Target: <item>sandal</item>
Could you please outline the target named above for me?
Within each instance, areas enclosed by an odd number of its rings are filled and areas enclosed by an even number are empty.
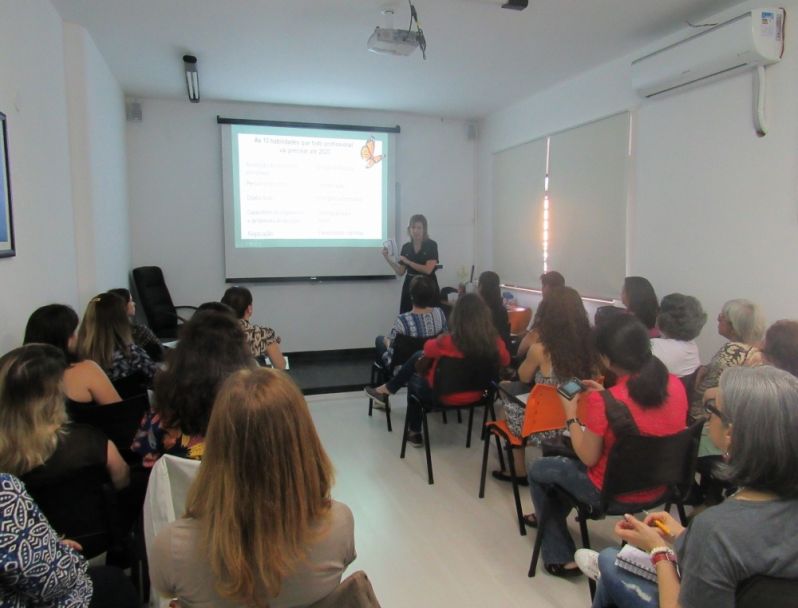
[[[583,574],[578,566],[571,568],[566,568],[564,564],[547,564],[543,567],[550,575],[562,578],[572,578],[580,576]]]
[[[513,477],[509,474],[501,470],[495,470],[491,472],[493,477],[494,478],[501,481],[509,482],[513,482]],[[521,486],[528,486],[529,484],[527,477],[523,476],[516,476],[515,479],[516,483]]]
[[[538,528],[538,521],[535,513],[528,514],[522,516],[523,521],[526,526],[532,528]]]

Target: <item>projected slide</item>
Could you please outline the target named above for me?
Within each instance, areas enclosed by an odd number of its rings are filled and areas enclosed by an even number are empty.
[[[315,130],[267,126],[233,125],[232,130],[235,224],[235,247],[380,247],[387,234],[387,161],[387,134],[351,131]]]

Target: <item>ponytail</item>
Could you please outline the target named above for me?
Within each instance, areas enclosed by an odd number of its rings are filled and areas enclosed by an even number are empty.
[[[650,355],[638,372],[632,375],[628,381],[627,386],[630,397],[644,409],[661,405],[668,397],[667,389],[669,378],[669,373],[664,363],[655,356]]]

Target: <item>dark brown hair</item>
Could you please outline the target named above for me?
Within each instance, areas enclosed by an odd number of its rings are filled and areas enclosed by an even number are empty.
[[[587,378],[593,376],[595,359],[589,320],[580,296],[577,291],[569,287],[553,287],[547,297],[542,300],[538,308],[535,326],[541,343],[550,357],[554,373],[560,378],[565,379],[570,377]]]
[[[478,295],[473,293],[463,295],[457,302],[453,309],[449,323],[450,332],[455,345],[462,354],[467,357],[490,359],[498,359],[498,348],[497,344],[498,334],[493,324],[489,308]]]

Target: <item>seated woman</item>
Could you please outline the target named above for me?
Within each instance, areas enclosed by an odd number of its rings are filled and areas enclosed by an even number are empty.
[[[509,353],[493,325],[489,309],[477,294],[466,294],[459,299],[452,312],[449,332],[425,342],[423,351],[419,351],[405,363],[390,381],[374,389],[368,388],[367,393],[377,399],[394,393],[405,385],[423,402],[432,400],[434,375],[438,359],[444,357],[477,359],[495,363],[496,367],[509,365]],[[416,406],[416,402],[409,400],[407,415],[409,419],[408,440],[415,447],[423,446],[421,433],[422,413]],[[454,405],[468,403],[480,396],[469,391],[445,396],[440,401]],[[426,361],[427,372],[416,374],[416,363],[423,356]]]
[[[504,305],[500,289],[500,279],[498,274],[492,271],[485,271],[480,274],[477,286],[477,292],[490,309],[492,321],[499,335],[504,342],[509,352],[510,344],[510,324],[507,310]]]
[[[755,575],[798,580],[798,544],[784,540],[798,537],[798,444],[798,379],[781,370],[766,366],[757,368],[732,367],[722,373],[716,402],[707,404],[711,439],[727,456],[725,473],[728,481],[740,489],[724,502],[699,514],[686,530],[667,512],[650,513],[642,522],[628,515],[616,525],[615,532],[623,540],[650,554],[656,570],[657,584],[615,567],[616,549],[607,549],[599,556],[588,550],[577,551],[577,559],[586,572],[601,574],[593,608],[677,606],[696,608],[734,605],[737,585]],[[656,527],[654,521],[665,525],[667,533]]]
[[[214,400],[221,385],[231,373],[255,365],[238,322],[232,315],[208,310],[196,312],[181,328],[176,348],[167,354],[166,367],[156,377],[154,388],[155,399],[151,410],[145,417],[131,447],[132,451],[143,456],[143,465],[151,467],[163,453],[200,460],[204,450],[204,439]]]
[[[106,549],[108,540],[105,527],[98,527],[97,518],[106,516],[106,505],[103,485],[109,479],[117,490],[129,484],[129,469],[116,448],[99,429],[86,425],[69,423],[61,383],[67,365],[62,353],[51,345],[33,343],[13,350],[0,358],[0,470],[20,477],[54,528],[85,546],[87,557],[93,557]]]
[[[798,321],[792,320],[780,320],[771,325],[766,332],[763,353],[764,360],[770,364],[788,372],[794,376],[798,377]]]
[[[532,383],[557,386],[571,378],[589,378],[595,375],[596,365],[589,321],[581,298],[576,290],[568,287],[556,287],[550,289],[538,308],[533,334],[536,338],[531,344],[518,371],[519,381],[525,384],[521,392],[529,392]],[[508,400],[504,405],[504,411],[509,430],[517,436],[521,435],[525,411],[525,407]],[[526,483],[525,464],[523,450],[514,450],[516,472],[523,475],[522,484]],[[550,431],[537,434],[532,440],[533,445],[562,431]],[[511,481],[511,476],[503,471],[494,471],[493,475],[496,479]]]
[[[213,407],[202,465],[188,493],[185,518],[173,522],[157,535],[149,568],[152,583],[159,592],[191,606],[268,606],[272,608],[308,606],[330,594],[339,583],[344,570],[355,558],[353,515],[347,506],[332,499],[333,467],[319,439],[304,398],[292,380],[282,372],[263,368],[236,372],[224,384]]]
[[[637,317],[646,327],[650,338],[659,337],[660,333],[656,326],[656,322],[659,309],[659,303],[654,288],[646,278],[638,276],[630,276],[625,278],[621,294],[621,299],[628,312]]]
[[[96,362],[88,359],[81,359],[77,353],[77,330],[79,322],[78,317],[74,310],[68,306],[60,304],[51,304],[38,308],[30,317],[25,328],[24,344],[35,343],[49,344],[60,350],[68,364],[63,376],[63,388],[68,402],[80,405],[104,405],[121,401],[120,396],[105,373]]]
[[[117,294],[104,293],[92,298],[88,304],[78,332],[78,350],[82,357],[93,360],[105,371],[112,382],[140,374],[145,385],[150,385],[157,370],[155,363],[141,347],[133,343],[130,324],[127,314],[126,303]]]
[[[703,416],[703,397],[706,391],[717,387],[722,372],[729,367],[748,366],[758,361],[761,354],[758,346],[762,339],[765,329],[765,319],[758,305],[746,299],[733,299],[725,302],[717,319],[717,333],[728,340],[713,356],[696,385],[695,397],[691,404],[691,417],[697,419]]]
[[[253,357],[260,359],[268,356],[272,366],[278,369],[285,369],[287,364],[280,348],[281,339],[272,328],[253,324],[249,321],[253,312],[253,298],[250,290],[244,287],[236,286],[227,289],[220,302],[233,309],[238,318]]]
[[[133,342],[145,350],[153,361],[158,362],[163,361],[163,348],[160,341],[150,328],[135,322],[136,308],[136,304],[131,295],[129,290],[125,288],[114,288],[107,292],[117,295],[126,303],[126,312],[131,324],[131,333]]]
[[[706,322],[707,316],[698,300],[694,297],[677,293],[666,295],[662,300],[657,321],[657,326],[662,336],[651,339],[651,349],[653,354],[665,364],[669,372],[679,377],[689,376],[700,367],[700,360],[698,347],[695,341]]]
[[[400,334],[412,337],[429,338],[436,336],[447,329],[447,322],[443,311],[436,305],[437,294],[435,285],[427,276],[417,275],[412,279],[410,287],[411,311],[398,315],[392,328],[387,336],[378,336],[375,341],[378,359],[387,369],[391,369],[391,362],[393,355],[393,344],[396,336]]]
[[[545,514],[546,529],[542,544],[542,555],[546,571],[555,576],[574,576],[580,573],[573,559],[575,547],[565,522],[571,509],[557,494],[548,492],[551,486],[560,486],[581,502],[592,506],[597,512],[600,508],[600,498],[609,454],[617,439],[608,420],[602,396],[598,392],[603,387],[592,380],[584,380],[592,392],[589,396],[586,420],[580,421],[576,418],[577,398],[568,400],[561,398],[574,450],[580,460],[563,457],[546,457],[538,459],[529,468],[528,477],[536,514]],[[611,320],[596,330],[595,341],[598,354],[606,358],[610,370],[618,376],[618,381],[609,391],[609,396],[626,408],[641,434],[663,436],[674,434],[684,429],[688,404],[683,384],[676,376],[669,374],[663,363],[651,354],[648,332],[644,325],[631,315],[624,315]],[[626,495],[618,499],[622,502],[638,503],[653,499],[657,494],[656,490]],[[528,525],[537,526],[537,518],[533,515],[526,517]]]

